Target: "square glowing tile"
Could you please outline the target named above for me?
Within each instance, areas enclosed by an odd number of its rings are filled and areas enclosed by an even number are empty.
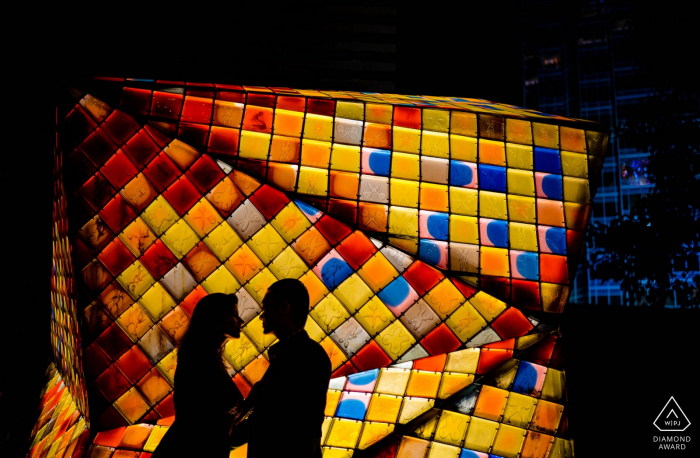
[[[540,399],[536,405],[532,421],[530,425],[530,429],[554,435],[558,428],[563,413],[564,407],[561,405]]]
[[[450,211],[453,213],[470,216],[476,216],[478,212],[479,199],[478,196],[478,190],[462,188],[452,186],[449,188],[450,204]]]
[[[472,305],[467,302],[457,309],[455,311],[446,321],[447,325],[462,342],[466,342],[484,328],[487,324],[483,317],[476,311]]]
[[[507,209],[506,194],[479,190],[479,216],[484,218],[507,219],[508,214]]]
[[[408,330],[412,333],[415,338],[419,339],[432,329],[439,324],[440,320],[438,316],[428,304],[424,300],[420,299],[416,303],[409,307],[401,317],[401,321]]]
[[[137,218],[125,228],[119,235],[120,240],[127,246],[134,256],[138,257],[143,253],[155,242],[156,238],[154,234],[141,218]]]
[[[156,198],[144,211],[141,216],[157,236],[161,236],[167,229],[179,219],[179,217],[175,211],[165,199],[162,195]]]
[[[443,411],[438,422],[435,433],[435,440],[441,442],[458,446],[462,444],[462,441],[467,431],[468,426],[470,422],[470,417],[459,413],[448,411]]]
[[[180,219],[164,233],[161,239],[175,256],[180,260],[199,242],[199,238],[196,234],[183,219]]]
[[[332,170],[337,170],[356,173],[360,171],[360,150],[359,146],[355,146],[343,145],[334,143],[332,147],[330,164]]]
[[[500,425],[499,430],[496,436],[491,452],[495,455],[501,456],[505,458],[513,458],[517,457],[522,447],[526,434],[526,430],[507,425]]]
[[[224,266],[220,266],[215,270],[202,282],[201,286],[210,294],[216,293],[233,294],[240,288],[240,284],[236,280],[229,270]]]
[[[421,132],[420,130],[401,127],[394,125],[393,130],[393,150],[398,151],[416,154],[420,152],[421,138]]]
[[[353,355],[363,347],[370,339],[369,335],[360,325],[355,319],[351,317],[329,335],[342,351],[349,357]]]
[[[416,341],[410,332],[397,320],[392,323],[382,331],[379,334],[375,339],[382,349],[394,360],[395,360],[402,356]]]
[[[116,278],[122,286],[135,301],[140,297],[154,284],[155,280],[142,264],[137,260]]]
[[[334,295],[330,294],[323,299],[311,310],[310,315],[327,334],[334,330],[350,316],[347,311]]]
[[[224,262],[244,243],[227,222],[222,222],[207,235],[203,240],[220,262]]]
[[[474,381],[474,375],[470,374],[448,373],[444,373],[442,379],[438,393],[438,399],[447,399],[469,385]]]
[[[390,194],[391,204],[397,206],[414,208],[418,207],[419,187],[418,182],[414,181],[391,178],[390,183]]]
[[[370,336],[374,336],[395,320],[395,316],[391,312],[379,298],[375,296],[366,304],[361,308],[355,316],[357,320],[369,334]]]
[[[179,263],[163,276],[163,277],[159,282],[177,302],[180,300],[196,287],[197,283],[193,276],[189,272],[181,263]]]
[[[158,321],[175,307],[176,303],[159,282],[156,282],[139,300],[138,302],[153,320],[154,322]]]
[[[319,260],[329,252],[331,248],[328,242],[315,227],[313,227],[302,234],[292,245],[294,249],[309,266],[315,266]]]
[[[365,422],[358,445],[358,448],[362,450],[376,443],[393,432],[394,428],[394,424],[390,424],[375,422]]]
[[[228,222],[239,235],[242,240],[247,240],[266,224],[266,220],[253,204],[248,200],[246,200],[237,208],[227,220]]]
[[[484,452],[488,452],[493,443],[499,424],[493,421],[482,419],[478,417],[471,417],[470,424],[464,442],[464,447],[478,451]]]
[[[441,378],[441,373],[431,372],[412,370],[406,392],[406,396],[415,397],[420,397],[435,398],[437,394]]]
[[[199,238],[203,238],[223,221],[220,215],[216,210],[206,199],[202,198],[185,214],[183,218],[195,232]]]
[[[484,385],[479,394],[475,407],[473,415],[484,418],[500,422],[505,408],[509,392],[505,390],[486,385]]]
[[[536,203],[534,198],[512,195],[509,194],[507,198],[508,206],[508,213],[510,221],[516,221],[524,223],[529,223],[533,224],[537,221],[536,216]]]

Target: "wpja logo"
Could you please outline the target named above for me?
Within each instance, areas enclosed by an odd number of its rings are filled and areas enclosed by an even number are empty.
[[[690,426],[690,422],[685,414],[682,410],[672,395],[669,400],[663,408],[653,423],[659,431],[666,432],[683,432]],[[659,450],[682,450],[686,449],[686,444],[691,440],[690,436],[668,435],[669,436],[654,436],[654,442],[659,444]]]

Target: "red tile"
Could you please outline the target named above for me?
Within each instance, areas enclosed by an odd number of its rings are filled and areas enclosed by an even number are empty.
[[[489,349],[482,349],[479,360],[476,374],[484,374],[497,367],[511,358],[513,354],[513,350]]]
[[[325,215],[317,222],[316,227],[329,242],[331,245],[335,245],[349,235],[352,232],[348,226],[329,216]]]
[[[272,220],[289,202],[289,200],[285,194],[280,191],[275,189],[270,186],[265,185],[258,189],[249,199],[267,220]]]
[[[264,94],[250,93],[248,96],[248,104],[251,105],[270,108],[274,107],[275,101],[275,95]]]
[[[566,234],[567,236],[567,254],[570,256],[579,256],[582,254],[584,239],[584,232],[575,230],[567,230]]]
[[[114,110],[104,122],[103,127],[105,131],[117,145],[122,145],[138,131],[140,127],[138,123],[128,114],[120,110]]]
[[[154,278],[158,279],[164,275],[177,264],[178,260],[161,240],[159,239],[149,247],[141,257],[140,261],[151,274]]]
[[[116,365],[122,372],[132,383],[136,383],[142,377],[151,369],[152,365],[148,359],[139,348],[138,346],[134,345],[116,361]]]
[[[442,274],[436,269],[420,261],[415,261],[403,274],[404,278],[408,281],[418,294],[422,296],[444,278],[444,275]]]
[[[89,377],[95,377],[102,373],[110,364],[110,360],[106,353],[101,349],[97,343],[91,343],[87,348],[83,354],[83,363],[86,373]]]
[[[240,130],[229,128],[216,126],[212,126],[210,132],[206,152],[233,156],[237,155],[240,137]]]
[[[205,124],[209,124],[211,120],[211,116],[213,108],[213,104],[211,99],[187,96],[185,98],[181,116],[182,121]]]
[[[335,199],[329,199],[328,214],[338,219],[347,224],[356,225],[357,210],[358,202]]]
[[[504,312],[491,323],[492,328],[503,338],[505,339],[513,337],[518,337],[524,335],[532,329],[533,327],[529,320],[516,308],[511,307]]]
[[[116,428],[129,425],[128,424],[127,420],[122,417],[113,405],[112,405],[101,415],[97,421],[97,424],[100,429],[109,429]]]
[[[163,151],[152,160],[144,170],[143,173],[158,191],[161,192],[176,180],[181,174],[180,170]]]
[[[434,355],[451,352],[457,350],[462,344],[461,342],[447,326],[443,323],[430,332],[419,342],[429,354]]]
[[[126,392],[131,386],[130,382],[121,372],[116,365],[112,365],[95,380],[95,384],[109,401],[113,402],[120,396]]]
[[[100,172],[96,172],[78,191],[97,212],[115,195],[116,191],[109,182]]]
[[[149,134],[143,129],[124,144],[121,149],[133,162],[139,169],[143,168],[157,153],[160,149],[160,148]]]
[[[219,260],[216,257],[206,245],[205,243],[200,241],[182,260],[183,265],[189,270],[197,281],[197,282],[201,282],[217,268],[220,264]]]
[[[360,371],[364,371],[376,368],[384,367],[392,363],[391,359],[373,339],[368,344],[357,353],[351,360]]]
[[[185,174],[196,187],[203,194],[207,192],[223,179],[225,176],[220,167],[208,156],[202,155],[189,169]]]
[[[233,378],[233,380],[236,385],[244,398],[246,398],[252,389],[252,388],[248,381],[238,372]]]
[[[331,100],[317,99],[309,98],[307,101],[307,112],[310,113],[328,116],[334,116],[335,110],[335,101]]]
[[[507,302],[511,301],[510,295],[511,293],[510,280],[506,278],[488,277],[482,277],[481,282],[481,289],[498,299]]]
[[[177,119],[180,114],[184,96],[179,94],[154,91],[150,109],[151,115],[166,118]]]
[[[79,147],[93,163],[95,166],[100,167],[116,152],[117,147],[111,139],[104,133],[102,129],[98,127]]]
[[[177,138],[183,142],[199,150],[203,150],[205,148],[209,131],[209,126],[207,125],[181,122],[177,129]]]
[[[200,284],[194,290],[190,292],[184,300],[179,304],[183,311],[191,317],[194,310],[199,300],[208,294]]]
[[[196,188],[185,176],[182,176],[169,187],[162,195],[178,213],[181,217],[201,198],[201,194]]]
[[[540,256],[540,278],[542,282],[565,284],[569,284],[568,276],[567,257],[542,253]]]
[[[400,106],[395,106],[393,114],[393,124],[397,126],[415,129],[421,129],[421,111],[419,108]]]
[[[341,377],[356,373],[358,372],[352,363],[348,361],[331,374],[331,378]]]
[[[249,97],[249,103],[246,108],[243,119],[243,124],[242,128],[245,130],[258,132],[271,133],[272,129],[273,115],[273,110],[269,108],[254,106],[250,105],[250,95]]]
[[[515,338],[508,338],[508,339],[484,345],[482,348],[495,349],[513,350],[515,346]]]
[[[163,148],[171,142],[172,138],[167,135],[159,129],[151,125],[147,124],[144,127],[144,129],[150,136],[152,140],[156,143],[159,148]]]
[[[433,356],[416,360],[413,365],[413,369],[420,370],[430,371],[435,372],[443,372],[445,364],[447,358],[447,354],[441,354],[439,355]]]
[[[71,136],[74,142],[79,143],[83,141],[97,126],[93,119],[92,119],[79,104],[66,116],[64,123],[67,130],[67,134]]]
[[[288,96],[278,96],[276,107],[282,109],[286,110],[304,112],[306,101],[306,97]]]
[[[115,277],[125,270],[136,259],[130,251],[119,238],[116,238],[106,246],[98,256],[98,258]]]
[[[451,281],[465,297],[468,299],[476,293],[476,289],[473,287],[455,278],[452,278]]]
[[[160,416],[164,418],[171,417],[175,415],[175,411],[173,399],[173,393],[169,393],[157,406],[156,404],[155,409]]]
[[[361,231],[355,231],[343,240],[337,248],[337,250],[354,270],[356,270],[368,260],[377,250],[373,243]]]
[[[122,91],[119,107],[127,112],[142,115],[147,115],[151,100],[151,96],[152,92],[149,90],[126,87],[124,87]]]
[[[111,229],[116,233],[120,232],[137,217],[136,215],[123,197],[119,194],[117,194],[109,202],[99,214],[100,216]]]
[[[138,174],[138,170],[134,165],[122,151],[118,150],[116,154],[109,159],[102,168],[101,171],[115,188],[120,189],[134,177]]]
[[[525,350],[519,359],[544,366],[548,366],[558,339],[556,335],[549,335],[531,347]]]
[[[540,310],[541,308],[539,282],[514,279],[512,281],[512,303],[517,304],[518,308],[524,309]]]

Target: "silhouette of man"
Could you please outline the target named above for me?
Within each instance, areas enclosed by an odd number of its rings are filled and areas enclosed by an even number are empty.
[[[322,457],[320,442],[328,385],[331,374],[331,362],[321,346],[310,338],[304,329],[309,310],[309,295],[303,283],[295,279],[283,279],[273,284],[268,290],[263,300],[263,311],[261,316],[264,334],[272,333],[280,340],[268,350],[270,365],[262,379],[254,386],[246,402],[246,409],[253,409],[241,425],[240,431],[248,430],[248,458],[281,456],[300,457]]]

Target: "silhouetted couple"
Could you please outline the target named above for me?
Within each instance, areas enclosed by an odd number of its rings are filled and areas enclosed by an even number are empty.
[[[202,298],[195,308],[188,329],[179,346],[174,395],[175,420],[151,458],[162,458],[176,456],[228,457],[231,446],[248,442],[248,458],[284,456],[303,457],[322,457],[320,439],[331,366],[328,356],[319,344],[310,339],[304,328],[309,310],[309,295],[303,284],[295,279],[283,279],[272,285],[264,296],[262,318],[264,334],[272,333],[280,340],[268,350],[270,366],[245,400],[227,372],[222,357],[223,346],[228,338],[239,338],[242,321],[238,313],[237,296],[217,293]]]

